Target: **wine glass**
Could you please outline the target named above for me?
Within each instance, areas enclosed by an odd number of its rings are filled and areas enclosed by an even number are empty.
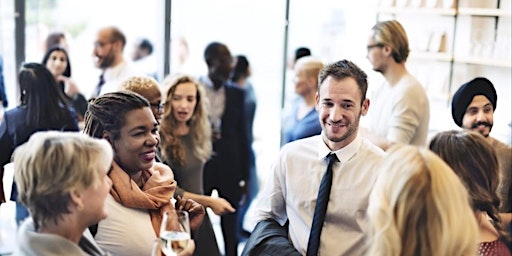
[[[164,254],[168,256],[173,256],[177,255],[181,252],[187,247],[189,242],[191,238],[190,231],[190,224],[188,212],[179,210],[176,210],[176,214],[170,212],[166,212],[163,217],[160,232],[160,243],[161,249]]]

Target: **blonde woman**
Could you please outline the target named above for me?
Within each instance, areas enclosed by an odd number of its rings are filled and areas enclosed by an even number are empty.
[[[493,256],[511,256],[510,250],[505,243],[510,243],[510,239],[507,233],[503,230],[502,223],[499,213],[500,199],[497,192],[500,180],[499,171],[499,166],[495,150],[487,140],[480,133],[469,131],[446,131],[438,134],[433,137],[430,143],[430,149],[441,157],[453,170],[460,179],[468,191],[471,201],[474,214],[479,225],[479,242],[478,255]]]
[[[311,56],[308,56],[298,59],[294,67],[294,75],[293,79],[295,87],[295,92],[298,96],[291,104],[291,106],[288,106],[289,110],[285,110],[285,114],[283,120],[282,136],[283,135],[282,145],[300,139],[320,134],[322,130],[320,123],[318,120],[318,113],[315,108],[316,102],[316,95],[318,87],[318,75],[325,64],[320,60]]]
[[[368,212],[370,227],[369,249],[366,255],[412,255],[419,256],[442,255],[460,256],[467,255],[475,255],[477,247],[478,229],[466,190],[460,180],[445,162],[429,150],[407,145],[395,145],[390,148],[380,167],[380,173],[370,197]]]
[[[14,154],[15,176],[20,200],[30,211],[32,217],[25,220],[18,231],[18,236],[14,255],[106,255],[96,244],[87,228],[106,218],[107,214],[105,201],[113,182],[106,175],[112,164],[113,154],[111,146],[104,140],[97,139],[78,133],[49,131],[34,133],[27,142],[17,148]]]
[[[215,214],[220,215],[236,211],[225,198],[214,198],[210,196],[204,195],[203,184],[203,168],[205,163],[210,157],[212,153],[211,136],[211,130],[205,105],[206,98],[202,87],[193,77],[185,75],[168,76],[163,83],[163,87],[167,89],[163,120],[160,127],[162,159],[171,166],[179,186],[176,193],[183,196],[194,200],[212,209]],[[220,255],[214,232],[208,217],[205,217],[196,238],[197,247],[194,255]]]

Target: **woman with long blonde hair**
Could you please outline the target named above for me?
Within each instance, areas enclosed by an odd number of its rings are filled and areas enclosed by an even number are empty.
[[[419,256],[442,255],[459,256],[476,254],[478,234],[477,225],[466,190],[459,179],[447,164],[443,160],[427,149],[423,149],[413,146],[396,144],[389,150],[380,167],[380,173],[370,197],[368,212],[370,223],[370,234],[368,255],[412,255]]]
[[[178,195],[195,200],[206,207],[210,207],[216,215],[220,215],[236,211],[225,198],[214,198],[204,194],[203,185],[203,166],[212,154],[211,131],[206,109],[206,96],[202,86],[192,76],[181,74],[167,77],[162,84],[167,90],[163,117],[160,127],[162,160],[171,166],[179,186],[176,191]],[[197,245],[194,255],[220,255],[214,232],[208,217],[205,217],[202,225],[195,238]]]

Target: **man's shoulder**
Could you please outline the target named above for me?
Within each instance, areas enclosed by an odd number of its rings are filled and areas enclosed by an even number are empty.
[[[512,153],[512,148],[510,145],[506,144],[499,140],[493,137],[491,137],[490,143],[494,149],[495,149],[498,154],[501,153],[506,153],[510,154],[511,151]]]

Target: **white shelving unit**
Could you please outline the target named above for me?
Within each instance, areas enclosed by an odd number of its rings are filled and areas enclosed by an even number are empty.
[[[411,50],[407,63],[409,71],[424,85],[431,100],[431,119],[429,136],[446,129],[457,129],[451,118],[450,104],[453,93],[458,89],[460,85],[478,76],[488,77],[496,87],[499,99],[499,103],[494,116],[494,123],[493,132],[494,136],[509,144],[512,143],[511,117],[512,87],[512,55],[511,50],[512,0],[382,0],[377,10],[377,21],[392,19],[400,21],[407,33]]]
[[[499,29],[511,32],[510,22],[499,22],[500,19],[510,19],[512,15],[510,8],[510,0],[476,0],[430,1],[428,8],[426,1],[402,1],[396,0],[394,1],[382,1],[378,9],[377,20],[383,20],[390,18],[397,19],[406,27],[411,47],[410,60],[417,63],[434,61],[449,63],[448,98],[455,89],[453,75],[454,65],[464,64],[500,68],[512,68],[512,62],[509,51],[501,52],[505,47],[497,47]],[[422,36],[418,41],[433,40],[435,39],[439,41],[430,41],[427,45],[440,47],[414,47],[414,36]],[[447,28],[451,26],[449,30],[436,32],[443,34],[445,38],[441,40],[430,35],[425,36],[425,33],[433,33],[432,30]],[[422,25],[417,25],[418,19],[427,19]],[[487,38],[486,34],[493,34],[491,41]],[[483,38],[487,39],[486,43],[479,42]],[[497,27],[505,25],[509,27],[503,28]],[[479,31],[483,35],[476,35]],[[436,7],[431,7],[434,2]]]

